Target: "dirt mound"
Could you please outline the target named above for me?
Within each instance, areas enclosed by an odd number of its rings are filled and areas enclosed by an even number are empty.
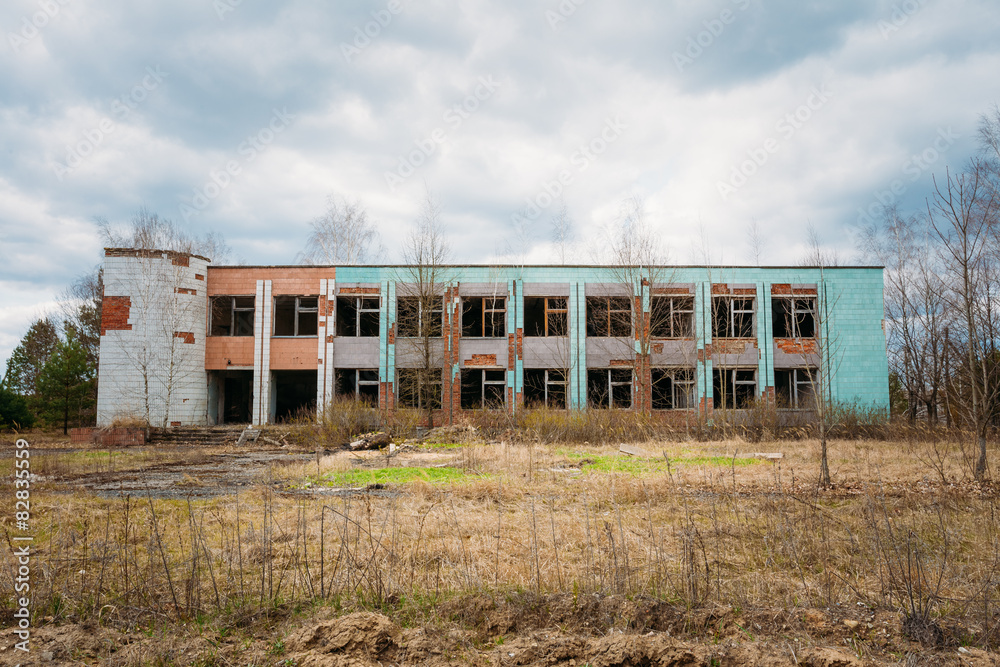
[[[383,615],[371,613],[361,612],[346,615],[335,620],[322,622],[294,633],[287,641],[287,648],[292,653],[300,653],[298,665],[359,667],[363,665],[374,665],[381,661],[392,660],[400,643],[402,634],[400,628]]]

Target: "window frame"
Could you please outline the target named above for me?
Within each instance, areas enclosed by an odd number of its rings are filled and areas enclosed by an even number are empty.
[[[815,339],[818,326],[818,299],[814,296],[783,296],[772,296],[772,332],[774,338]],[[775,302],[789,303],[787,315],[791,336],[779,336],[773,333],[776,330],[774,324],[777,313],[775,306]],[[812,336],[807,336],[800,335],[801,322],[799,316],[800,312],[812,316]],[[799,302],[808,302],[811,307],[807,309],[798,308]]]
[[[439,368],[428,369],[414,368],[395,368],[396,377],[395,388],[397,406],[421,410],[425,409],[440,410],[443,405],[443,370]],[[416,403],[411,403],[404,392],[404,377],[412,373],[413,375],[412,381],[416,384]],[[432,393],[427,396],[433,396],[430,405],[420,405],[425,394],[423,390],[424,385],[437,386],[438,390],[435,397]],[[424,377],[425,373],[432,375],[430,382],[425,382]]]
[[[462,338],[498,339],[507,337],[507,296],[462,296],[461,300],[462,320]],[[466,322],[467,317],[473,317],[473,310],[467,308],[474,305],[475,314],[478,318],[479,330],[468,333],[469,326]],[[499,333],[497,333],[498,322],[496,317],[499,312]],[[503,303],[501,308],[495,307],[498,302]]]
[[[373,403],[367,400],[368,396],[361,394],[361,387],[374,387],[374,401],[373,405],[378,406],[379,402],[380,385],[379,372],[378,368],[335,368],[335,383],[334,381],[335,393],[338,397],[352,395],[345,392],[340,391],[341,383],[340,379],[343,373],[353,373],[353,396],[355,400],[363,400],[368,403]],[[362,380],[361,373],[374,373],[374,379]]]
[[[319,301],[319,295],[273,295],[271,318],[271,336],[278,338],[303,338],[318,337]],[[285,299],[294,299],[293,334],[276,334],[277,320],[274,313],[277,311],[278,301]],[[307,334],[303,334],[299,333],[302,314],[312,314],[316,314],[315,333]],[[316,306],[309,306],[303,307],[301,303],[303,299],[314,299],[316,302]]]
[[[815,367],[798,367],[787,369],[775,369],[775,398],[777,408],[787,410],[809,410],[816,409],[817,389],[821,378],[819,369]],[[788,405],[781,405],[777,400],[780,395],[777,377],[777,373],[788,373],[788,385],[784,388],[788,393]],[[799,386],[808,386],[809,390],[805,392],[812,403],[811,405],[800,405],[804,398],[800,398]],[[804,379],[800,379],[800,374],[805,375]]]
[[[594,338],[625,338],[632,337],[634,330],[632,299],[628,296],[586,296],[586,336]],[[627,316],[627,332],[616,333],[616,323],[620,324],[626,321],[625,316]],[[624,308],[612,308],[612,302],[621,301],[628,305]],[[602,312],[596,313],[594,303],[603,302]],[[625,314],[622,318],[616,319],[614,313]],[[602,323],[602,327],[599,331],[595,325]],[[606,320],[599,323],[599,319]],[[595,315],[601,315],[600,319]]]
[[[651,367],[650,383],[652,390],[651,406],[653,410],[690,410],[696,408],[696,369],[692,367],[661,367]],[[657,407],[656,373],[662,373],[661,380],[669,377],[671,382],[670,393],[670,407]],[[680,392],[686,386],[684,405],[678,405]],[[683,379],[678,378],[683,375]]]
[[[462,410],[504,410],[507,406],[507,370],[500,368],[462,368],[460,374],[460,405]],[[480,393],[478,406],[467,407],[466,394],[466,374],[481,373],[479,387]],[[501,386],[501,401],[499,405],[487,405],[486,399],[487,395],[487,386]],[[487,380],[487,373],[500,373],[502,379]]]
[[[425,303],[425,297],[418,296],[396,296],[396,316],[394,321],[397,338],[423,338]],[[432,318],[436,312],[438,317],[436,322],[430,322],[430,330],[427,335],[428,338],[441,338],[444,334],[444,315],[445,311],[443,295],[434,295],[430,310]],[[411,301],[416,303],[415,322],[416,330],[414,334],[402,331],[402,325],[405,321],[405,317],[401,317],[401,308],[403,304]]]
[[[542,334],[534,333],[534,329],[529,329],[526,320],[525,325],[525,337],[539,338],[544,337],[567,337],[569,334],[569,298],[565,296],[546,296],[542,297],[524,297],[524,311],[527,319],[528,310],[527,301],[530,299],[543,301],[541,310],[542,318]],[[563,333],[554,333],[550,332],[550,316],[562,316],[563,324]],[[565,305],[561,308],[552,307],[550,302],[554,300],[561,300]]]
[[[756,339],[757,319],[757,300],[755,296],[745,295],[717,295],[712,297],[712,338]],[[749,315],[750,320],[749,329],[750,336],[736,335],[736,314],[743,315]],[[724,301],[726,305],[726,334],[720,334],[718,330],[720,321],[719,316],[718,304]],[[750,302],[750,308],[736,308],[737,302]]]
[[[210,298],[209,303],[209,310],[208,335],[219,337],[253,337],[256,314],[256,297],[252,295],[217,295]],[[215,326],[215,319],[216,303],[223,299],[229,299],[229,333],[221,334],[213,333]],[[239,334],[237,326],[238,319],[237,313],[251,313],[249,328],[249,333]],[[253,305],[249,307],[243,306],[237,306],[237,299],[250,299]]]
[[[587,406],[597,409],[632,409],[635,402],[635,376],[634,369],[625,367],[611,367],[607,368],[587,368]],[[592,391],[592,374],[600,373],[606,377],[605,396],[608,404],[599,404],[593,400]],[[629,386],[629,400],[628,405],[616,405],[614,388],[623,386]],[[614,379],[614,372],[622,373],[626,372],[630,375],[628,381]]]
[[[569,374],[567,369],[544,369],[533,368],[529,369],[524,369],[525,377],[524,387],[528,386],[527,377],[529,373],[533,374],[538,372],[542,372],[541,395],[542,401],[541,405],[546,408],[551,409],[568,409],[569,387]],[[561,387],[562,398],[561,405],[550,405],[550,387]],[[555,380],[551,379],[551,373],[558,373],[562,375],[562,380]],[[527,400],[526,394],[524,399]]]
[[[651,298],[650,307],[650,316],[651,322],[650,337],[654,339],[685,339],[694,337],[694,295],[659,295],[653,294]],[[653,315],[656,311],[656,303],[666,299],[668,303],[666,314],[660,313],[657,320],[653,321]],[[676,307],[675,301],[683,301],[690,304],[690,308],[681,309]],[[678,320],[678,316],[683,316],[686,324],[683,328],[687,330],[683,333],[677,330],[682,328]],[[659,335],[662,330],[658,331],[661,321],[666,323],[667,335]]]
[[[758,399],[759,375],[757,367],[743,366],[729,366],[713,368],[713,409],[728,410],[739,410],[750,409],[754,400]],[[730,391],[722,393],[723,403],[727,397],[731,397],[732,405],[718,405],[715,400],[716,374],[720,374],[725,378],[728,373],[732,373],[731,382],[722,379]],[[753,388],[750,394],[750,400],[741,405],[737,403],[738,393],[735,389],[740,386],[752,386]],[[739,379],[739,373],[752,373],[753,381]]]
[[[336,317],[336,336],[341,337],[372,338],[378,338],[381,333],[381,297],[377,295],[354,295],[348,294],[337,296],[334,302]],[[354,333],[342,333],[341,322],[341,301],[353,301]],[[372,334],[361,334],[363,315],[367,313],[374,313],[376,317],[376,332]],[[373,308],[364,306],[364,300],[374,300],[377,305]]]

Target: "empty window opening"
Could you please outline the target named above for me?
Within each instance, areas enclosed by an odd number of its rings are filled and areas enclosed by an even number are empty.
[[[506,308],[506,299],[502,297],[498,298],[490,297],[464,297],[462,304],[462,337],[485,338],[499,338],[505,336]]]
[[[355,337],[378,337],[380,332],[379,322],[380,316],[380,301],[378,297],[371,297],[341,296],[336,299],[336,332],[338,336]]]
[[[746,409],[751,407],[757,395],[756,369],[714,369],[713,374],[713,404],[716,409]]]
[[[801,369],[775,370],[775,395],[777,407],[787,409],[811,409],[816,407],[816,391],[819,381],[819,371],[815,368],[799,368]]]
[[[713,300],[713,337],[724,338],[755,338],[755,300],[750,298],[716,297]]]
[[[693,336],[694,307],[694,297],[673,297],[655,296],[651,300],[650,325],[650,333],[653,338],[685,338]]]
[[[632,335],[632,324],[630,300],[628,297],[587,297],[587,335],[591,337],[627,337]]]
[[[466,369],[461,372],[461,409],[499,409],[504,407],[506,402],[506,370]]]
[[[442,408],[442,372],[441,368],[431,369],[416,369],[396,368],[396,374],[397,396],[399,405],[407,408],[436,410]]]
[[[318,296],[279,296],[274,299],[274,317],[273,335],[277,337],[286,336],[316,336],[318,327]]]
[[[524,305],[525,336],[535,337],[568,336],[568,299],[564,297],[525,297]]]
[[[681,369],[661,368],[652,368],[651,372],[652,394],[652,409],[657,410],[689,409],[695,407],[695,377],[693,369],[685,368]]]
[[[397,299],[397,331],[399,337],[441,337],[443,330],[443,299],[440,295],[421,297],[401,297]]]
[[[311,419],[315,417],[317,390],[317,371],[274,371],[272,389],[275,401],[275,420],[279,422],[295,419]]]
[[[546,407],[556,409],[565,409],[567,405],[567,374],[565,370],[559,369],[524,369],[524,385],[523,392],[525,404],[530,407]]]
[[[372,369],[335,369],[335,391],[338,396],[349,397],[377,406],[379,401],[379,377],[378,370]]]
[[[816,299],[773,298],[772,303],[773,338],[815,338],[816,304]]]
[[[253,332],[255,309],[255,296],[214,296],[211,302],[210,336],[253,336]]]
[[[591,407],[598,408],[610,408],[629,409],[632,404],[632,369],[611,368],[613,369],[590,369],[587,374],[588,384],[588,402]]]

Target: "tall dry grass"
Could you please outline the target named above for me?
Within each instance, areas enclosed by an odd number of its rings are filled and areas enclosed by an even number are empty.
[[[242,494],[203,501],[132,498],[100,499],[84,493],[33,497],[35,524],[33,600],[35,616],[132,625],[163,619],[219,618],[228,623],[246,623],[294,607],[316,603],[382,609],[414,600],[431,605],[450,596],[509,591],[650,595],[689,609],[715,603],[743,608],[780,606],[788,609],[858,604],[900,610],[913,637],[937,644],[961,630],[964,641],[995,647],[1000,551],[997,498],[992,493],[958,492],[965,470],[958,450],[946,456],[941,484],[927,462],[936,453],[925,443],[898,443],[891,447],[869,441],[833,442],[834,491],[816,490],[815,442],[767,443],[787,454],[780,462],[735,466],[735,455],[748,444],[736,439],[693,450],[691,443],[646,443],[651,453],[661,448],[676,462],[665,473],[636,476],[620,472],[584,472],[558,446],[499,444],[466,446],[454,462],[468,473],[465,482],[444,486],[417,482],[395,489],[327,497],[280,495],[268,484]],[[682,460],[694,453],[733,457],[734,464],[685,465]],[[0,585],[12,586],[17,567],[8,550],[0,563]],[[608,447],[589,446],[574,450],[593,457],[612,454]],[[345,465],[332,459],[322,464],[328,469]]]

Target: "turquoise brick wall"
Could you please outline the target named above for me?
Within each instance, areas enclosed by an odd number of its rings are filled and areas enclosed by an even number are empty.
[[[770,286],[775,283],[818,285],[823,346],[829,353],[824,365],[831,371],[827,379],[834,400],[867,408],[888,410],[888,368],[883,327],[883,276],[880,268],[853,267],[835,268],[781,267],[666,267],[663,282],[695,284],[695,328],[697,349],[702,350],[711,342],[711,287],[712,283],[751,284],[757,288],[758,388],[762,394],[773,384],[774,368],[771,340],[771,311]],[[585,284],[619,282],[613,268],[588,266],[526,266],[522,267],[456,266],[447,268],[448,282],[505,283],[509,294],[522,304],[524,283],[555,282],[570,284],[570,376],[569,403],[577,409],[586,406],[586,345]],[[382,317],[383,333],[380,342],[380,377],[389,382],[393,379],[394,352],[384,333],[395,319],[395,283],[410,279],[406,266],[337,267],[337,283],[380,283],[386,310]],[[712,365],[710,359],[696,364],[698,397],[712,396]],[[510,332],[524,327],[523,308],[515,307],[507,313]],[[508,379],[509,387],[520,388],[523,382],[523,364],[518,364]]]

